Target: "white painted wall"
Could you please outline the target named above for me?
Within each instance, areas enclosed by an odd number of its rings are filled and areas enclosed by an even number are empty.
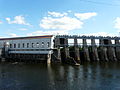
[[[29,54],[30,53],[37,54],[35,53],[40,54],[45,54],[52,53],[51,49],[53,49],[53,41],[54,37],[50,37],[52,38],[37,38],[25,39],[11,40],[0,40],[0,48],[3,48],[4,46],[4,42],[8,42],[9,44],[9,48],[10,52],[8,53],[28,53]],[[33,49],[39,49],[39,51],[34,51]],[[20,48],[18,48],[18,44],[20,43]],[[27,43],[29,43],[29,48],[27,47]],[[32,43],[34,43],[34,47],[32,47]],[[10,48],[10,44],[12,44],[12,48]],[[14,48],[14,44],[16,44],[16,48]],[[31,50],[32,49],[32,51],[27,51],[30,49]],[[44,44],[45,45],[42,45],[42,41]],[[24,42],[24,46],[23,48],[23,44]],[[49,42],[49,46],[48,48],[48,44]],[[36,44],[39,43],[38,45]],[[27,49],[26,51],[24,50]],[[18,51],[19,50],[21,51]],[[25,51],[22,51],[23,50]]]

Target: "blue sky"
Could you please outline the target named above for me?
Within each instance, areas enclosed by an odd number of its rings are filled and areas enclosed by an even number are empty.
[[[71,34],[84,35],[82,34],[89,35],[101,35],[105,36],[110,35],[119,35],[120,27],[120,0],[100,0],[102,1],[94,0],[0,0],[0,37],[8,37],[27,36],[41,35],[52,34]]]

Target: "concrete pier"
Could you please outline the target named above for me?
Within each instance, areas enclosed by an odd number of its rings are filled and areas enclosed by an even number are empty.
[[[116,55],[115,54],[115,50],[113,46],[112,47],[112,43],[111,40],[108,40],[108,45],[109,45],[111,46],[107,47],[107,52],[109,61],[117,61]]]
[[[0,60],[2,60],[2,49],[0,47]]]
[[[74,41],[74,55],[75,55],[74,59],[79,63],[80,63],[80,51],[79,50],[77,38],[75,38]]]
[[[50,64],[51,62],[51,54],[48,54],[47,57],[47,64]]]
[[[100,39],[100,60],[103,61],[108,61],[107,50],[107,49],[104,45],[104,39]]]
[[[115,46],[116,57],[119,62],[120,60],[120,43],[118,39],[115,40],[116,48]]]
[[[83,50],[85,61],[90,61],[89,53],[87,44],[86,39],[83,39]]]
[[[99,61],[99,58],[97,48],[95,41],[95,39],[91,39],[91,47],[92,59],[94,61]]]
[[[65,38],[64,41],[64,46],[65,44],[64,49],[65,59],[66,59],[70,56],[68,44],[68,38]]]
[[[56,38],[54,42],[55,44],[54,43],[55,47],[54,45],[55,49],[53,51],[53,55],[54,59],[57,59],[53,61],[61,62],[61,57],[60,44],[60,38]]]

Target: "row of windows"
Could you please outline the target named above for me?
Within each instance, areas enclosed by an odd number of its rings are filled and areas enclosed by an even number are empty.
[[[19,44],[21,43],[15,44],[10,44],[10,48],[25,48],[25,45],[28,49],[31,45],[32,48],[37,48],[41,47],[44,48],[45,44],[46,43],[42,42],[41,45],[40,47],[40,43],[36,42],[38,43],[25,43]],[[48,41],[47,43],[47,47],[50,47],[50,43]]]

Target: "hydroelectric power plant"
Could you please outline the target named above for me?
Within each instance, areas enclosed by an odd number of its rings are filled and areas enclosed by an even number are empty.
[[[87,36],[69,35],[55,35],[57,36],[51,35],[46,35],[42,36],[35,36],[25,37],[7,38],[1,38],[0,41],[0,59],[3,60],[7,61],[28,62],[30,61],[35,62],[45,62],[50,63],[55,62],[59,63],[62,62],[72,64],[79,64],[82,62],[89,61],[93,62],[94,61],[120,61],[120,37],[114,37],[106,36],[108,37],[96,36]],[[69,44],[69,40],[71,39],[73,40],[72,44],[71,41]],[[88,41],[89,39],[89,43]]]

